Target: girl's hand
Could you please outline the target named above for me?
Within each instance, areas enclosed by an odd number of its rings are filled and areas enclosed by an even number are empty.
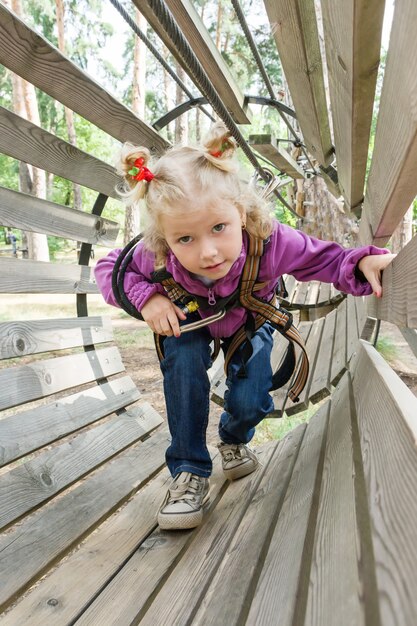
[[[397,256],[394,254],[380,254],[378,255],[369,255],[362,258],[358,263],[358,267],[370,284],[376,297],[381,298],[382,294],[381,273],[393,260]]]
[[[141,314],[144,320],[155,334],[170,336],[174,335],[180,337],[179,320],[185,320],[186,316],[179,307],[173,304],[169,298],[161,294],[155,294],[148,300],[141,310]]]

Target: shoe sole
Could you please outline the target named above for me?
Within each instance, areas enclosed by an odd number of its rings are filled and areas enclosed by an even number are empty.
[[[159,526],[162,530],[185,530],[194,528],[200,525],[203,519],[203,507],[210,501],[209,494],[203,501],[202,506],[199,510],[188,513],[177,513],[165,514],[160,512],[157,519]]]
[[[251,462],[242,463],[242,464],[234,467],[230,469],[223,469],[225,477],[229,480],[235,480],[243,477],[248,475],[252,473],[256,470],[259,465],[259,461],[255,461],[251,460]]]

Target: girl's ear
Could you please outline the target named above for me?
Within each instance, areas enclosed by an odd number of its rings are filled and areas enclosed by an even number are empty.
[[[247,219],[246,212],[242,204],[238,203],[236,204],[239,214],[240,214],[242,229],[245,230],[246,228],[246,223]]]

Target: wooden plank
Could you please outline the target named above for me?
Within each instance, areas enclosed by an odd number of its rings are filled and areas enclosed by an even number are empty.
[[[336,310],[326,315],[324,327],[315,369],[309,393],[310,401],[316,403],[330,394],[331,390],[330,376],[331,366],[331,361],[335,331],[336,319]]]
[[[112,341],[113,335],[110,317],[91,316],[93,317],[50,319],[27,321],[17,321],[0,323],[0,359],[11,358],[55,350],[60,350],[82,346],[87,346]]]
[[[330,291],[331,287],[330,283],[326,283],[322,282],[320,284],[320,288],[318,297],[317,301],[317,305],[320,306],[328,305],[330,302]]]
[[[363,199],[369,137],[371,124],[378,67],[379,65],[384,7],[384,3],[379,0],[348,0],[338,5],[330,0],[323,0],[322,5],[325,44],[329,82],[329,89],[335,144],[337,152],[337,166],[339,187],[348,209],[360,213],[361,204]]]
[[[0,571],[0,610],[4,609],[59,559],[108,516],[125,502],[158,471],[164,466],[164,451],[169,442],[166,431],[162,431],[120,453],[117,458],[117,463],[107,463],[101,467],[91,476],[49,503],[36,513],[0,536],[0,548],[2,556],[2,567]],[[145,427],[147,431],[160,423],[160,417],[153,414]],[[48,606],[53,615],[56,605],[52,601]]]
[[[367,321],[367,317],[365,297],[364,296],[360,297],[355,297],[354,302],[355,300],[356,313],[358,328],[359,338],[361,338],[364,329]]]
[[[287,396],[288,390],[295,378],[295,372],[287,384],[271,393],[274,403],[274,410],[268,417],[282,417],[284,410],[284,406]],[[313,324],[312,322],[300,322],[297,326],[298,330],[306,343]],[[301,354],[301,350],[296,348],[298,352],[296,370],[297,373],[300,362]]]
[[[417,330],[413,329],[403,328],[398,329],[400,330],[403,336],[406,340],[409,346],[416,357],[417,359]]]
[[[125,412],[112,420],[96,426],[84,432],[67,442],[40,453],[36,458],[14,468],[0,477],[0,528],[3,528],[63,490],[125,448],[131,445],[144,435],[140,420]]]
[[[13,71],[35,85],[60,102],[120,141],[129,141],[160,152],[168,146],[167,142],[151,127],[139,118],[135,114],[102,88],[95,80],[74,64],[49,42],[40,35],[32,30],[11,11],[1,3],[0,8],[0,62]]]
[[[117,573],[124,561],[128,561],[122,571],[122,575],[130,566],[132,552],[134,561],[138,552],[142,554],[155,544],[159,546],[165,542],[163,537],[158,537],[158,531],[153,532],[156,523],[155,514],[161,501],[161,497],[171,480],[166,469],[135,494],[131,500],[84,540],[80,546],[68,556],[46,577],[40,580],[3,619],[4,624],[29,623],[33,626],[42,626],[73,623],[82,611]],[[118,611],[122,611],[129,599],[130,594],[137,593],[141,588],[140,584],[136,589],[128,585],[123,588],[123,602],[117,602],[105,618],[110,619]],[[171,544],[183,544],[190,540],[189,533],[176,533]],[[55,602],[43,601],[47,597]]]
[[[282,300],[284,306],[288,305],[291,303],[294,291],[295,291],[297,284],[297,282],[294,276],[290,275],[284,275],[285,286],[288,293],[288,296]]]
[[[337,309],[335,332],[333,347],[333,352],[331,362],[330,382],[334,385],[337,383],[346,368],[346,343],[347,339],[346,328],[346,308],[347,310],[346,300],[344,300]]]
[[[292,303],[291,303],[294,308],[302,308],[305,306],[305,302],[309,288],[309,282],[299,282],[296,290],[293,296]]]
[[[274,527],[288,495],[288,484],[293,476],[300,458],[300,447],[304,442],[305,425],[301,426],[287,436],[279,445],[260,484],[257,496],[252,500],[219,568],[209,586],[197,613],[193,619],[193,624],[206,626],[224,624],[229,626],[246,623],[245,619],[249,609],[250,601],[255,586],[264,564],[264,553],[269,544],[271,531]],[[226,585],[225,580],[234,581],[233,585]],[[277,613],[274,623],[278,623],[279,618]],[[242,568],[247,575],[242,576]]]
[[[318,306],[318,300],[320,289],[320,281],[310,281],[308,290],[307,295],[305,301],[305,307],[310,308]]]
[[[327,402],[311,420],[307,428],[277,523],[273,531],[251,604],[246,624],[250,626],[265,624],[277,624],[285,626],[304,622],[292,620],[300,599],[300,578],[306,575],[304,571],[308,564],[305,558],[305,547],[307,538],[311,532],[310,526],[316,507],[315,500],[322,471],[323,451],[327,426],[329,404]]]
[[[318,354],[321,342],[322,334],[325,318],[320,318],[312,323],[313,325],[309,334],[306,346],[310,365],[309,372],[305,387],[299,396],[299,402],[294,402],[289,398],[287,398],[284,408],[285,413],[289,416],[307,409],[309,402],[310,388],[314,375],[317,362]]]
[[[92,351],[56,358],[43,360],[26,365],[11,368],[0,371],[0,387],[2,391],[0,398],[0,409],[16,406],[76,386],[119,373],[125,370],[118,348],[112,347],[102,349],[98,351]]]
[[[62,265],[43,262],[10,258],[0,258],[0,293],[56,293],[60,294],[69,293],[73,294],[90,293],[99,293],[91,268],[77,265]]]
[[[126,406],[139,399],[140,394],[133,381],[128,377],[124,377],[57,400],[51,404],[18,413],[0,420],[0,467],[37,449],[88,425]]]
[[[383,295],[380,299],[372,298],[374,310],[372,312],[372,316],[382,320],[388,321],[402,327],[411,328],[417,328],[417,238],[415,235],[412,240],[404,247],[389,266],[383,271],[382,281]]]
[[[265,0],[265,5],[283,68],[306,145],[310,154],[326,167],[332,160],[332,146],[330,134],[324,84],[322,63],[314,5],[312,2],[294,2],[290,0]]]
[[[413,63],[406,60],[417,58],[417,40],[415,36],[415,25],[417,21],[417,4],[412,0],[402,0],[396,3],[390,35],[390,42],[379,109],[372,161],[367,183],[364,211],[368,216],[374,240],[378,240],[378,246],[386,243],[417,195],[417,117],[411,103],[417,99],[417,77]]]
[[[257,471],[241,481],[235,481],[231,483],[215,509],[212,515],[207,518],[206,522],[198,534],[198,541],[194,541],[192,550],[186,552],[162,587],[152,603],[141,619],[141,625],[146,626],[160,624],[183,624],[190,623],[193,616],[203,600],[205,589],[217,571],[250,503],[258,492],[260,483],[268,467],[271,457],[276,446],[276,442],[271,442],[270,446],[262,448],[263,452],[262,467]]]
[[[417,612],[416,580],[417,576],[417,526],[414,522],[417,518],[417,453],[416,449],[417,433],[417,398],[392,370],[381,355],[369,344],[361,341],[361,349],[353,373],[353,390],[355,397],[371,525],[377,584],[383,624],[395,623],[410,626],[414,625]]]
[[[347,298],[347,328],[346,351],[346,358],[347,362],[349,362],[354,352],[358,347],[358,341],[359,337],[355,303],[353,296],[349,295]]]
[[[284,172],[295,179],[304,179],[305,175],[304,171],[285,149],[282,147],[274,136],[269,134],[249,135],[248,143],[260,154],[274,164],[280,171]]]
[[[0,151],[14,158],[31,164],[42,169],[90,188],[113,198],[120,199],[114,188],[121,180],[113,167],[84,152],[14,113],[0,106]],[[0,9],[4,6],[0,4]]]
[[[333,396],[330,414],[318,508],[316,528],[311,558],[310,580],[307,585],[308,593],[305,611],[305,623],[315,626],[336,623],[342,626],[360,626],[365,624],[365,619],[362,594],[363,586],[359,573],[359,542],[357,529],[352,432],[350,413],[348,374],[346,374]]]
[[[112,539],[121,533],[122,537],[126,530],[117,517],[114,521],[112,535],[107,528],[100,533],[103,537],[94,537],[98,555],[110,571],[116,574],[114,578],[106,577],[109,583],[90,605],[85,601],[87,609],[76,622],[77,626],[134,623],[138,615],[145,611],[146,606],[167,575],[174,567],[182,552],[191,547],[195,533],[185,532],[167,533],[157,528],[147,537],[141,532],[143,540],[138,549],[138,542],[133,543],[131,537],[126,537],[123,544]],[[204,507],[206,517],[212,513],[226,479],[217,464],[210,481],[210,503]],[[61,566],[73,580],[80,580],[82,560],[86,563],[91,560],[91,570],[95,572],[97,556],[91,557],[87,546],[82,546],[81,553],[76,555],[79,574],[65,564]],[[68,605],[70,599],[65,577],[62,572],[59,578],[64,599],[60,618],[77,617],[80,611],[73,610],[71,615]],[[135,505],[138,512],[136,521],[131,512],[130,521],[131,533],[138,534],[144,507],[147,505],[146,499],[141,506]],[[164,493],[168,485],[166,483],[151,503],[149,514],[155,526],[155,514],[159,507]],[[126,551],[125,544],[130,541],[132,556],[120,571],[116,571],[115,563],[121,562],[121,558]],[[80,596],[73,592],[72,607],[80,606]],[[99,590],[96,580],[96,576],[92,576],[92,582],[89,586]],[[105,542],[105,535],[109,538],[111,545],[111,552]],[[81,603],[85,595],[84,584],[81,592]],[[123,603],[117,600],[123,596]],[[95,596],[90,592],[90,598]],[[101,579],[104,574],[100,571]],[[40,620],[36,623],[42,624]]]
[[[0,187],[0,223],[27,231],[59,236],[77,241],[111,247],[115,246],[119,228],[118,224],[110,220],[44,200],[39,198]]]
[[[166,6],[170,10],[182,33],[186,38],[198,60],[206,73],[210,82],[218,94],[236,123],[241,124],[247,124],[251,122],[251,116],[245,105],[245,97],[233,75],[213,41],[205,26],[190,0],[166,0]],[[151,2],[140,0],[132,0],[136,6],[145,17],[153,29],[162,40],[176,60],[183,68],[203,94],[206,95],[201,87],[197,78],[190,73],[190,65],[179,51],[177,43],[164,30],[156,16]]]

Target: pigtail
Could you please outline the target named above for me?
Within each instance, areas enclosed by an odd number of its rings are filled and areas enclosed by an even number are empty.
[[[119,154],[115,165],[117,173],[123,177],[124,183],[116,188],[119,195],[129,203],[134,203],[144,198],[147,192],[149,183],[153,176],[148,167],[150,159],[150,151],[145,147],[138,147],[125,142]]]
[[[233,159],[237,148],[237,142],[231,135],[230,131],[226,127],[223,122],[216,122],[211,128],[203,143],[203,149],[206,159],[218,168],[224,171],[236,171],[236,166]]]

